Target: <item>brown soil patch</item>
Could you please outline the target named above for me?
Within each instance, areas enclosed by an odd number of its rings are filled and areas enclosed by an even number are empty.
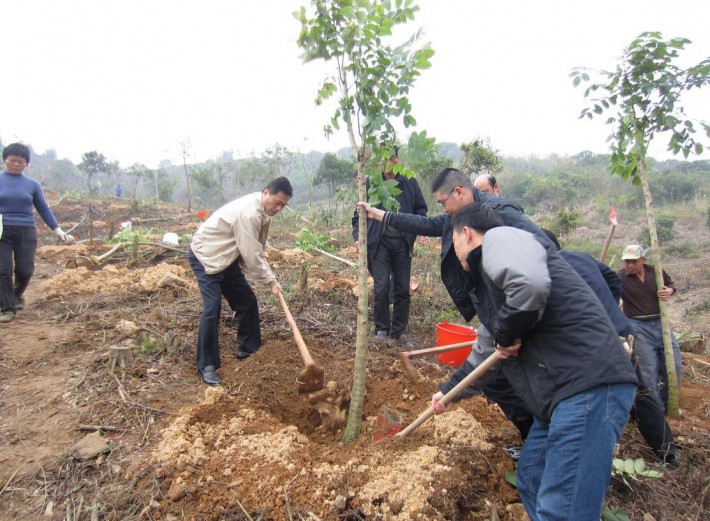
[[[13,322],[0,328],[0,519],[304,519],[343,520],[376,519],[525,520],[517,493],[503,478],[515,465],[501,447],[520,444],[517,431],[495,406],[478,397],[463,401],[447,414],[432,419],[406,439],[389,437],[377,443],[373,437],[394,423],[408,424],[429,406],[431,396],[451,370],[430,359],[414,360],[421,379],[413,384],[401,372],[395,342],[371,343],[367,367],[367,389],[361,437],[350,446],[340,443],[340,425],[328,425],[315,403],[346,406],[352,375],[355,340],[355,271],[328,257],[291,249],[296,233],[274,226],[270,239],[280,250],[271,249],[272,264],[289,296],[289,304],[309,350],[333,385],[315,397],[298,393],[298,377],[304,366],[280,306],[265,288],[255,287],[261,309],[263,348],[243,363],[234,356],[236,330],[225,302],[220,328],[223,386],[214,390],[198,382],[194,359],[200,307],[199,293],[183,252],[148,251],[138,257],[117,255],[98,271],[64,269],[66,262],[79,254],[98,255],[109,249],[106,244],[57,246],[48,232],[38,253],[38,269],[27,296],[28,306]],[[685,375],[681,398],[682,417],[670,421],[682,449],[679,469],[665,471],[662,479],[636,482],[634,491],[614,482],[606,501],[638,520],[648,513],[656,519],[700,520],[707,503],[710,361],[706,356],[684,354]],[[415,282],[420,284],[412,299],[410,336],[419,348],[433,345],[435,323],[452,316],[451,304],[438,278],[439,240],[415,248]],[[164,231],[194,231],[199,220],[179,209],[162,207],[136,218],[130,205],[102,205],[95,233],[105,235],[112,223],[128,220]],[[92,461],[78,462],[68,455],[68,448],[85,435],[76,428],[84,424],[116,427],[103,434],[111,450]],[[684,289],[689,298],[671,304],[677,329],[687,328],[686,314],[701,332],[706,332],[706,313],[697,311],[707,287]],[[654,461],[636,429],[627,428],[619,446],[621,457],[644,457],[650,465]],[[110,345],[120,342],[133,346],[134,362],[110,375],[107,370]],[[86,237],[85,206],[73,203],[57,211],[63,221],[80,223],[76,234]],[[703,277],[681,274],[681,267],[668,268],[684,286]],[[357,258],[345,232],[339,256]]]
[[[298,394],[295,379],[300,369],[294,347],[290,341],[269,341],[259,352],[242,364],[224,368],[225,389],[207,389],[201,405],[175,421],[165,430],[159,448],[152,454],[168,493],[173,490],[173,500],[164,505],[164,511],[218,519],[240,510],[239,502],[253,515],[265,514],[274,519],[287,519],[286,504],[305,517],[310,511],[322,518],[331,518],[339,513],[335,498],[342,496],[347,499],[348,508],[368,516],[384,515],[390,519],[434,519],[461,516],[461,507],[454,499],[467,487],[468,477],[475,473],[478,484],[490,490],[503,486],[499,470],[513,468],[488,440],[488,429],[481,425],[476,413],[480,409],[487,412],[488,407],[483,400],[473,400],[451,413],[435,418],[408,439],[387,439],[379,443],[372,441],[376,417],[384,406],[399,412],[405,421],[410,421],[428,405],[431,386],[422,383],[412,387],[395,368],[383,370],[390,377],[369,379],[362,437],[355,445],[343,445],[336,434],[324,426],[306,396]],[[328,367],[333,375],[347,371],[351,360],[331,360]],[[320,344],[310,346],[316,359],[323,358],[326,352]],[[500,425],[505,421],[498,411],[492,411],[487,419]],[[478,464],[473,467],[466,466],[472,453],[477,453]],[[387,355],[378,360],[390,366],[392,361]]]

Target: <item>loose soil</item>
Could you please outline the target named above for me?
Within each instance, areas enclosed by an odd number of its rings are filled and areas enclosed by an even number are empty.
[[[254,355],[241,363],[235,356],[235,329],[230,311],[224,308],[220,330],[223,386],[211,389],[200,382],[193,366],[201,300],[184,255],[154,247],[115,255],[100,271],[64,268],[75,255],[98,255],[110,249],[110,244],[55,246],[47,236],[38,251],[37,270],[27,295],[27,308],[0,329],[0,519],[485,519],[526,520],[516,490],[504,478],[515,466],[502,447],[521,443],[516,430],[495,406],[478,397],[463,401],[449,413],[435,417],[407,438],[382,436],[389,428],[410,422],[429,406],[430,397],[452,369],[433,360],[416,360],[420,381],[412,384],[401,371],[394,342],[370,343],[366,398],[361,436],[351,445],[341,443],[342,426],[321,406],[326,398],[345,404],[351,383],[355,340],[356,272],[331,259],[290,248],[293,243],[292,224],[272,229],[271,263],[288,293],[289,306],[314,359],[325,369],[326,389],[319,395],[298,394],[297,377],[304,368],[280,304],[258,286],[264,346]],[[710,358],[684,353],[685,377],[681,398],[682,418],[670,420],[682,449],[680,466],[657,480],[639,482],[634,492],[615,480],[606,501],[637,519],[701,519],[707,504],[710,436]],[[433,345],[432,307],[451,307],[438,281],[438,249],[431,243],[417,252],[411,335],[418,347]],[[71,446],[85,436],[79,425],[103,426],[111,452],[80,463],[67,454]],[[651,466],[654,459],[633,427],[628,427],[619,446],[619,457],[644,457]],[[199,223],[192,217],[163,209],[142,219],[158,219],[173,212],[163,231],[192,232]],[[109,347],[120,343],[133,346],[134,362],[109,374]],[[130,218],[130,206],[104,207],[105,222],[93,229],[104,236],[113,223]],[[62,219],[79,221],[79,208],[69,205],[54,210]],[[351,245],[344,239],[338,255],[355,260]]]

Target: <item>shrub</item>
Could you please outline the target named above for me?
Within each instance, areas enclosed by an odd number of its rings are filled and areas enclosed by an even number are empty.
[[[572,231],[580,225],[582,218],[581,213],[575,210],[560,209],[545,219],[544,226],[554,233],[559,238],[566,237]]]
[[[656,227],[657,237],[659,244],[671,241],[675,236],[675,232],[673,231],[673,227],[676,221],[670,217],[662,216],[657,218],[656,223]],[[650,237],[650,230],[646,225],[642,230],[637,237],[637,241],[641,244],[651,244]]]

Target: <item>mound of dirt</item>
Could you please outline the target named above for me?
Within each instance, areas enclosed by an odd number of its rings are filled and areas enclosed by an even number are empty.
[[[375,419],[369,416],[364,423],[363,442],[350,446],[305,436],[293,425],[288,425],[249,402],[220,390],[207,389],[201,405],[177,419],[163,433],[162,440],[153,456],[160,467],[159,475],[165,480],[169,498],[174,499],[164,507],[167,512],[183,512],[187,504],[193,505],[197,514],[216,519],[227,513],[215,511],[214,504],[237,508],[237,500],[252,512],[270,511],[272,519],[287,519],[284,506],[287,499],[296,508],[323,518],[337,510],[336,497],[345,496],[353,507],[367,516],[385,515],[390,519],[431,519],[448,517],[453,511],[432,507],[430,496],[448,494],[444,484],[462,472],[451,453],[458,447],[473,447],[485,453],[491,450],[482,427],[470,414],[462,410],[443,416],[421,430],[428,443],[418,441],[375,444],[369,440]]]
[[[164,262],[144,269],[132,269],[120,267],[116,265],[108,265],[99,270],[93,271],[84,267],[63,270],[44,285],[46,291],[44,298],[49,301],[62,299],[72,295],[92,294],[96,292],[129,292],[154,293],[164,286],[160,283],[168,278],[177,277],[183,286],[193,291],[198,290],[194,277],[190,271],[181,266]]]
[[[369,381],[361,436],[355,444],[345,445],[339,441],[340,432],[333,433],[313,406],[320,396],[343,397],[343,386],[334,383],[319,393],[299,396],[296,378],[302,367],[293,342],[270,338],[261,350],[241,364],[222,369],[225,388],[205,390],[202,403],[178,418],[162,432],[162,440],[152,457],[168,501],[162,504],[161,513],[216,520],[245,509],[253,515],[273,519],[288,519],[287,509],[305,516],[310,512],[325,520],[357,512],[371,519],[440,519],[460,517],[462,507],[452,498],[471,495],[469,475],[476,471],[476,488],[490,491],[502,485],[502,473],[482,461],[507,461],[499,452],[494,452],[485,430],[469,408],[481,409],[486,417],[488,408],[483,400],[468,400],[468,408],[458,408],[425,424],[409,438],[388,438],[378,443],[373,440],[377,418],[384,404],[408,422],[426,408],[434,388],[426,379],[413,385],[405,380],[390,355],[376,355],[373,369],[388,363],[390,378],[373,378]],[[345,379],[353,361],[330,356],[326,369],[330,378]],[[325,358],[327,347],[307,337],[314,359]],[[490,410],[494,425],[505,421],[497,410]],[[471,464],[471,455],[476,454],[477,464]]]
[[[268,248],[269,261],[273,268],[285,267],[288,266],[292,267],[296,265],[308,263],[314,263],[315,257],[309,253],[299,248],[289,249],[284,249]]]

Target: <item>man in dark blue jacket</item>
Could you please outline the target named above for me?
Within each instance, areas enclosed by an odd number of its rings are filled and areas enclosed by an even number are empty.
[[[413,345],[406,336],[406,329],[408,324],[410,301],[410,284],[412,253],[416,234],[396,229],[376,220],[368,219],[368,268],[374,280],[374,303],[375,339],[385,340],[389,337],[399,340],[404,349],[411,349]],[[419,216],[426,216],[428,208],[416,179],[394,173],[394,167],[399,161],[396,147],[394,153],[386,162],[381,173],[383,179],[396,179],[401,192],[395,198],[399,204],[399,214],[411,214]],[[356,208],[352,221],[352,231],[355,247],[359,248],[359,216]],[[390,318],[390,293],[392,293],[393,309]],[[369,176],[365,181],[369,189]]]
[[[618,305],[621,294],[622,283],[619,275],[610,268],[587,253],[562,250],[556,236],[548,230],[543,230],[555,246],[561,257],[565,259],[595,293],[611,320],[618,335],[625,338],[634,337],[637,348],[645,339],[636,337],[633,324],[624,314]],[[650,386],[640,369],[638,358],[634,349],[631,358],[639,384],[632,415],[636,420],[639,431],[659,459],[665,463],[676,464],[678,459],[672,431],[665,418],[663,404],[659,396]]]
[[[535,417],[517,467],[517,485],[525,509],[532,520],[562,520],[597,521],[610,478],[614,448],[624,427],[635,395],[637,380],[608,315],[590,288],[558,254],[552,244],[520,229],[505,226],[497,213],[485,205],[473,204],[458,212],[452,223],[455,253],[464,270],[472,279],[470,298],[482,323],[493,335],[503,371],[515,391]]]

